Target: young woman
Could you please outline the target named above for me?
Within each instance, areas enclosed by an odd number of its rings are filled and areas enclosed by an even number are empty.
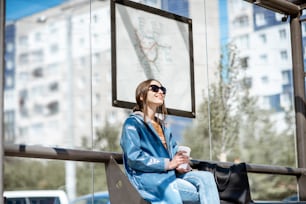
[[[178,145],[174,140],[170,131],[164,122],[166,114],[166,110],[164,102],[166,92],[166,88],[162,86],[160,82],[154,79],[150,79],[140,83],[136,90],[136,105],[132,113],[126,120],[123,126],[122,134],[120,143],[124,154],[124,165],[126,173],[129,179],[144,199],[154,204],[181,204],[184,202],[188,202],[204,204],[220,204],[218,192],[213,175],[209,172],[201,171],[191,171],[191,168],[185,169],[179,168],[180,164],[189,163],[189,158],[182,152],[177,152]]]

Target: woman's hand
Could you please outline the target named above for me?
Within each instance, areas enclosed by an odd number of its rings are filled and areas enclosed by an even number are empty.
[[[185,168],[178,168],[180,167],[176,168],[177,173],[178,172],[179,173],[186,173],[192,170],[192,169],[188,163],[186,170]]]
[[[189,157],[183,154],[186,152],[181,151],[177,153],[169,163],[169,169],[175,169],[180,173],[185,173],[191,170],[190,166],[188,165],[189,168],[185,169],[183,168],[179,168],[179,165],[186,163],[189,163]]]

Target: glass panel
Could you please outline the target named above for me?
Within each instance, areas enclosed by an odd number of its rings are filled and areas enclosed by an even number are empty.
[[[38,159],[20,158],[6,158],[4,168],[4,177],[5,175],[4,188],[5,189],[4,196],[8,199],[20,199],[31,200],[38,199],[42,200],[45,199],[62,200],[58,203],[67,203],[67,195],[65,192],[65,162],[61,161],[45,160]]]
[[[14,203],[15,201],[22,202],[21,200],[28,200],[24,203],[42,203],[47,203],[46,200],[53,200],[53,204],[67,204],[68,200],[76,204],[86,201],[90,204],[93,191],[95,203],[107,203],[109,200],[106,181],[104,164],[94,164],[86,162],[73,162],[71,163],[63,161],[37,159],[19,158],[7,158],[5,162],[4,175],[5,176],[4,187],[5,191],[4,195],[10,203]],[[93,177],[99,178],[94,182]],[[72,165],[75,168],[71,168]]]
[[[5,122],[7,134],[13,132],[13,139],[9,134],[5,135],[7,142],[69,147],[80,146],[82,136],[91,131],[90,95],[91,85],[91,71],[90,61],[91,57],[90,26],[91,16],[88,2],[77,3],[70,3],[62,1],[52,1],[52,3],[45,3],[38,1],[8,1],[7,6],[6,44],[8,48],[6,54],[9,64],[9,70],[6,74],[6,84],[5,95],[10,97],[5,99],[5,117],[10,120]],[[85,59],[85,63],[79,64],[81,58]],[[78,118],[83,118],[81,127]]]
[[[192,147],[191,155],[193,159],[255,163],[273,165],[296,166],[294,104],[290,36],[289,22],[280,15],[241,0],[198,1],[194,0],[134,0],[136,2],[184,16],[192,19],[195,81],[196,119],[173,116],[169,116],[167,120],[178,143]],[[122,123],[132,110],[113,107],[111,87],[112,82],[110,12],[109,1],[72,1],[6,0],[4,107],[5,144],[32,144],[70,148],[122,152],[119,143]],[[107,190],[103,164],[72,162],[58,162],[15,158],[5,162],[6,176],[15,180],[5,184],[5,190],[63,189],[70,200],[89,194],[92,199],[92,194]],[[296,186],[295,181],[276,176],[274,184],[270,184],[270,177],[250,176],[253,199],[280,200],[296,192],[295,187],[283,192],[283,186]],[[306,25],[302,22],[303,41],[305,41]],[[120,90],[133,94],[135,90]],[[56,178],[53,182],[49,177],[56,174]],[[275,191],[266,191],[266,185]],[[183,95],[179,102],[186,102]],[[131,66],[127,61],[126,70]],[[24,175],[21,170],[28,169]],[[169,83],[166,78],[162,83]],[[176,79],[174,74],[170,80]],[[27,164],[33,164],[31,168]]]

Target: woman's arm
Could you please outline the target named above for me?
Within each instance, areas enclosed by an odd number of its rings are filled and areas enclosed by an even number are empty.
[[[124,153],[127,164],[133,169],[145,172],[162,172],[168,169],[169,162],[168,158],[152,156],[145,151],[150,151],[150,144],[147,145],[146,150],[142,149],[141,144],[140,137],[144,135],[139,135],[144,131],[137,131],[142,128],[148,128],[143,124],[139,124],[139,122],[132,118],[128,118],[123,126],[122,134],[120,144]]]

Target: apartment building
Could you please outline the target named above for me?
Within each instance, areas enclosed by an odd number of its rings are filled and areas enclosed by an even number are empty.
[[[63,3],[43,11],[37,12],[12,22],[7,27],[7,35],[6,42],[7,48],[13,47],[14,49],[7,49],[6,66],[6,81],[13,84],[5,90],[6,130],[6,142],[60,146],[77,147],[82,145],[83,138],[87,138],[89,142],[93,134],[94,138],[97,130],[103,128],[106,123],[121,125],[129,110],[111,107],[112,99],[111,83],[110,14],[109,1],[93,1],[91,6],[87,1],[76,0]],[[151,6],[164,9],[193,19],[194,60],[195,72],[196,98],[198,104],[202,100],[203,92],[208,90],[206,81],[213,82],[213,73],[219,58],[219,32],[209,33],[206,29],[205,18],[210,18],[209,25],[215,29],[218,25],[218,14],[212,10],[217,8],[219,3],[214,1],[204,5],[202,1],[144,0],[139,2]],[[175,133],[179,135],[186,124],[186,119],[174,118],[169,120]],[[206,13],[201,9],[208,8]]]
[[[32,144],[71,146],[81,146],[81,137],[91,137],[90,132],[103,127],[106,121],[112,124],[122,120],[126,115],[126,110],[113,108],[106,104],[111,104],[111,96],[110,43],[109,7],[107,2],[94,2],[94,9],[89,17],[89,5],[81,1],[72,1],[18,20],[13,23],[14,35],[10,34],[6,41],[6,45],[14,47],[14,67],[12,75],[16,82],[10,89],[10,102],[6,103],[5,109],[14,111],[14,142]],[[11,43],[7,40],[14,37]],[[91,19],[91,29],[88,26]],[[6,89],[6,99],[9,93]],[[91,45],[90,40],[96,42]],[[8,134],[6,141],[10,141]],[[10,74],[6,73],[7,80]],[[84,26],[89,28],[84,31]],[[7,62],[6,70],[9,70]],[[99,26],[103,22],[103,27]]]
[[[247,73],[249,80],[252,95],[259,97],[259,103],[260,107],[278,112],[288,110],[293,107],[293,97],[292,68],[291,51],[290,30],[288,19],[282,15],[243,1],[235,0],[230,0],[228,3],[228,9],[231,14],[229,21],[229,36],[239,49],[243,64],[247,69]]]

